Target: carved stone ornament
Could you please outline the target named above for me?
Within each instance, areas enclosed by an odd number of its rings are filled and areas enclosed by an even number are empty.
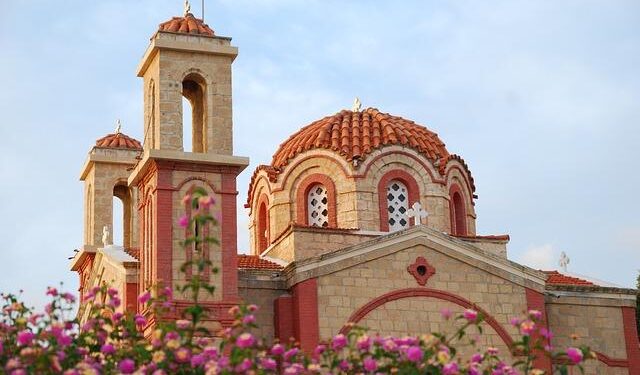
[[[407,267],[407,271],[414,277],[419,285],[422,286],[426,285],[428,279],[436,273],[435,268],[428,263],[424,257],[417,257],[413,264],[412,264]]]

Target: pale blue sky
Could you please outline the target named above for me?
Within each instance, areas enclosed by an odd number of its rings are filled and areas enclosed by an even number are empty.
[[[637,199],[637,163],[640,158],[640,5],[638,1],[269,1],[207,0],[206,21],[219,35],[230,36],[241,51],[233,67],[235,154],[250,157],[252,164],[239,178],[239,235],[241,251],[248,249],[244,204],[249,177],[257,164],[269,162],[273,152],[286,137],[307,123],[350,106],[356,95],[364,104],[417,121],[438,133],[450,152],[463,155],[473,173],[477,188],[478,233],[511,235],[509,258],[540,268],[554,268],[562,249],[571,256],[570,271],[633,287],[640,263],[640,206]],[[63,280],[69,289],[77,289],[77,276],[69,271],[67,258],[82,241],[82,185],[78,180],[80,169],[94,140],[112,131],[116,117],[122,119],[124,133],[142,139],[142,83],[135,75],[136,66],[159,23],[182,13],[182,0],[113,1],[2,1],[0,16],[0,176],[0,291],[24,290],[29,303],[40,305],[45,287]],[[194,1],[193,10],[199,15],[200,1]]]

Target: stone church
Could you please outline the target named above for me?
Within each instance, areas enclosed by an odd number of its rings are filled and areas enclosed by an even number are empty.
[[[143,79],[144,111],[142,143],[118,131],[96,140],[79,175],[84,185],[84,244],[71,263],[71,270],[79,274],[81,295],[94,286],[109,283],[124,295],[123,309],[149,315],[135,297],[159,282],[172,287],[190,277],[179,272],[180,265],[194,252],[179,245],[187,231],[175,224],[187,208],[181,198],[196,185],[216,196],[215,212],[221,223],[209,230],[221,243],[203,248],[203,253],[220,271],[204,275],[218,288],[204,303],[211,311],[208,324],[214,329],[229,325],[228,307],[243,302],[259,304],[260,335],[268,339],[297,340],[304,350],[340,332],[348,331],[350,321],[385,335],[417,334],[448,329],[440,313],[445,307],[455,312],[471,307],[486,316],[484,343],[498,347],[503,354],[519,332],[508,321],[528,309],[542,310],[545,323],[555,334],[550,344],[559,348],[587,343],[599,356],[586,367],[589,374],[640,374],[640,353],[635,320],[635,292],[553,271],[535,270],[507,259],[508,235],[480,235],[476,233],[475,182],[469,167],[461,156],[449,152],[436,133],[413,121],[372,108],[360,109],[359,104],[305,125],[278,146],[270,163],[258,166],[251,177],[246,205],[250,221],[250,255],[238,254],[236,212],[238,189],[236,178],[249,164],[249,158],[233,155],[232,92],[232,64],[238,52],[229,37],[220,36],[189,12],[160,24],[138,66],[137,75]],[[123,202],[123,245],[111,245],[114,196]],[[183,126],[191,126],[192,152],[183,151]],[[192,124],[183,124],[183,97],[191,103]],[[176,295],[177,310],[189,304],[184,296]],[[553,364],[549,359],[541,359],[539,365],[549,370]],[[88,309],[82,304],[78,317],[85,318]]]

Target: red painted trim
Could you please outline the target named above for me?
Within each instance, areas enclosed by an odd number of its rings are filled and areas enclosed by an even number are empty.
[[[360,308],[350,316],[348,323],[357,323],[372,311],[388,302],[406,298],[417,297],[427,297],[434,298],[451,302],[467,309],[472,309],[477,311],[484,316],[485,321],[494,329],[508,347],[512,346],[513,340],[503,327],[486,311],[479,306],[467,300],[460,296],[444,291],[426,288],[408,288],[394,291],[384,294],[372,300]],[[347,323],[339,332],[345,334],[351,330],[351,325]]]
[[[288,164],[282,167],[286,169],[286,170],[279,188],[274,189],[273,192],[283,191],[285,186],[286,186],[286,182],[288,178],[298,165],[299,165],[305,161],[311,159],[327,159],[333,161],[342,171],[345,177],[349,177],[348,171],[344,168],[343,164],[339,162],[339,159],[329,156],[320,154],[320,155],[314,154],[316,155],[310,155],[303,158],[293,164]]]
[[[151,266],[152,270],[156,268],[154,282],[160,282],[166,287],[173,288],[172,266],[173,258],[172,254],[173,250],[173,198],[174,190],[172,187],[172,170],[160,169],[160,165],[156,177],[156,181],[155,202],[151,203],[152,210],[151,225],[155,224],[152,235],[154,239],[151,251],[155,266]]]
[[[262,193],[258,199],[257,208],[257,215],[256,224],[254,225],[256,246],[257,250],[256,254],[260,254],[269,246],[270,242],[270,227],[269,204],[269,200],[266,194]],[[264,205],[265,209],[263,218],[262,214],[262,205]]]
[[[220,244],[222,255],[222,263],[221,267],[222,277],[222,294],[224,300],[238,300],[237,250],[237,222],[236,201],[237,197],[236,182],[236,174],[227,173],[221,175],[221,191],[220,196],[221,222],[219,223],[221,230]]]
[[[626,348],[629,370],[629,374],[640,374],[640,345],[637,332],[636,321],[636,309],[632,307],[622,307],[623,326]]]
[[[602,353],[597,351],[593,351],[596,356],[596,360],[603,363],[609,367],[620,367],[625,368],[629,367],[629,363],[627,359],[612,358]],[[568,359],[564,358],[557,358],[552,360],[553,364],[558,364],[571,365],[571,363]],[[640,374],[639,373],[629,372],[631,374]]]
[[[529,288],[525,288],[525,296],[527,303],[527,309],[540,311],[542,314],[542,318],[538,325],[548,329],[548,322],[545,303],[543,294],[534,290]],[[551,375],[552,371],[552,360],[541,351],[535,351],[536,358],[533,363],[536,368],[544,370]],[[549,342],[538,334],[536,334],[531,338],[535,341],[542,339],[545,345],[549,344]]]
[[[461,169],[458,165],[451,165],[451,166],[446,172],[445,176],[445,180],[449,180],[449,175],[452,170],[457,170],[462,174],[464,181],[464,182],[467,187],[468,190],[472,195],[475,190],[475,188],[473,184],[468,181],[468,173],[470,176],[470,171]],[[455,160],[456,159],[451,159],[447,164],[453,160]],[[471,199],[472,204],[473,204],[473,200]]]
[[[288,342],[290,338],[294,338],[295,336],[293,312],[293,303],[292,296],[288,295],[282,295],[274,300],[274,335],[283,343]]]
[[[458,184],[455,183],[451,185],[449,192],[450,223],[450,232],[459,236],[467,236],[467,209],[465,201],[466,197]],[[460,198],[461,207],[457,207],[455,197],[456,193]],[[462,210],[462,213],[458,212]]]
[[[386,193],[389,182],[393,180],[399,180],[407,186],[409,199],[409,208],[414,203],[420,201],[420,191],[419,186],[414,178],[404,170],[396,169],[389,171],[382,176],[378,184],[378,195],[380,219],[380,230],[384,232],[389,232],[388,217],[388,211]]]
[[[125,296],[123,303],[125,311],[135,313],[137,309],[138,283],[126,283],[125,286],[126,289],[124,294]]]
[[[394,150],[392,151],[384,152],[369,160],[362,174],[353,176],[356,178],[363,178],[367,176],[369,170],[377,160],[387,155],[393,154],[394,155],[402,155],[412,159],[419,163],[425,170],[429,176],[432,182],[440,184],[445,185],[446,181],[445,179],[438,179],[432,174],[432,170],[427,166],[422,159],[410,153],[404,151]]]
[[[309,190],[316,184],[322,184],[327,189],[327,193],[329,214],[329,228],[337,228],[337,214],[336,191],[334,182],[326,175],[318,173],[315,173],[308,176],[299,184],[296,195],[296,224],[307,224],[308,212],[307,198]]]
[[[295,337],[300,344],[301,349],[310,354],[319,342],[319,324],[318,309],[317,286],[317,279],[313,278],[304,281],[293,286],[292,291],[293,322]]]
[[[416,279],[417,283],[421,286],[425,286],[429,278],[435,274],[436,272],[435,268],[428,263],[425,258],[420,256],[416,258],[416,260],[412,264],[407,267],[407,271]],[[419,267],[424,267],[424,275],[419,272]]]

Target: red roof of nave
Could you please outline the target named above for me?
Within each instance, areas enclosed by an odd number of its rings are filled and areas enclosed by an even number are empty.
[[[283,267],[274,262],[261,258],[256,255],[250,255],[238,254],[237,263],[237,267],[240,269],[262,269],[279,270],[283,268]]]
[[[400,117],[381,112],[374,108],[368,108],[362,111],[343,110],[334,115],[323,118],[305,126],[282,143],[274,155],[270,166],[280,168],[288,164],[290,160],[302,152],[312,149],[325,149],[337,152],[349,161],[363,157],[375,150],[384,146],[397,144],[410,147],[423,154],[431,160],[440,160],[449,156],[444,143],[438,138],[437,134],[414,122]]]
[[[562,274],[557,271],[544,271],[548,276],[546,282],[547,284],[562,285],[570,285],[591,286],[595,286],[595,284],[589,281],[575,277],[569,276]]]
[[[139,141],[120,132],[118,132],[113,134],[109,134],[101,138],[96,141],[96,146],[99,147],[117,148],[130,149],[142,149],[142,145]]]
[[[174,17],[170,20],[164,22],[159,25],[159,31],[200,35],[209,36],[214,36],[214,31],[200,19],[194,17],[193,13],[188,13],[183,17]]]

